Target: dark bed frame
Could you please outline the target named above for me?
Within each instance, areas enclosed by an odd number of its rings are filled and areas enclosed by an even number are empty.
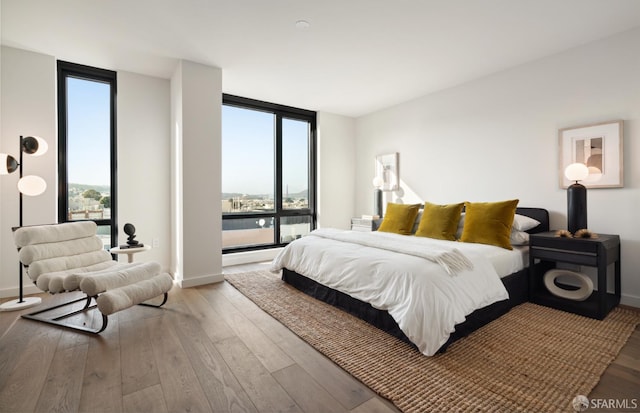
[[[297,289],[309,295],[343,310],[410,344],[412,344],[387,311],[376,309],[369,304],[361,301],[339,291],[329,288],[293,271],[284,268],[282,274],[282,279]],[[440,348],[440,352],[444,352],[449,345],[501,316],[506,313],[512,308],[527,301],[529,297],[529,269],[525,269],[501,278],[509,294],[509,299],[494,303],[486,307],[479,309],[468,315],[463,323],[456,325],[455,331],[451,334],[448,341]],[[539,208],[517,208],[515,213],[530,217],[540,222],[538,226],[528,231],[530,234],[549,231],[549,216],[547,210]]]

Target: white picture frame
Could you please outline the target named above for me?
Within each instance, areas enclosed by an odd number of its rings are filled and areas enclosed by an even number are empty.
[[[589,177],[579,183],[588,188],[616,188],[623,187],[623,120],[617,120],[581,126],[559,129],[559,180],[561,188],[565,188],[574,183],[566,178],[564,172],[566,167],[573,163],[583,163],[589,167],[590,171]]]
[[[383,183],[380,189],[384,191],[395,191],[399,189],[399,184],[398,163],[399,155],[396,151],[395,153],[385,154],[376,156],[375,165],[376,177],[380,177]]]

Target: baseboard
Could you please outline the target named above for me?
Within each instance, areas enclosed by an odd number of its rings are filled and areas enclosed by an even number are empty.
[[[176,280],[177,283],[180,288],[189,288],[209,284],[216,283],[224,281],[224,274],[220,273],[221,274],[215,274],[207,275],[196,277],[186,279]]]
[[[629,307],[633,307],[637,309],[640,309],[640,297],[631,295],[623,294],[621,296],[621,304]]]
[[[17,287],[12,287],[8,288],[0,289],[0,298],[14,298],[19,296],[19,287],[15,286]],[[23,288],[23,295],[29,295],[42,293],[43,291],[36,286],[31,284],[32,285],[25,285]]]

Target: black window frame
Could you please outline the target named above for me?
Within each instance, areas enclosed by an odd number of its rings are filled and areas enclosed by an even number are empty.
[[[221,253],[225,254],[239,252],[252,251],[283,247],[289,243],[281,243],[280,225],[281,217],[310,216],[310,230],[315,229],[317,224],[316,201],[317,183],[316,176],[317,112],[233,95],[223,93],[222,106],[231,106],[269,113],[275,115],[275,173],[274,212],[238,213],[222,213],[222,221],[227,220],[249,218],[274,218],[274,244],[267,244],[233,247],[223,248]],[[283,209],[282,161],[282,125],[283,119],[289,119],[309,122],[310,127],[309,134],[309,160],[308,171],[309,181],[308,196],[309,208],[301,209]]]
[[[69,222],[68,215],[69,204],[68,196],[67,139],[67,95],[66,80],[68,77],[110,84],[110,187],[111,215],[110,219],[92,219],[99,226],[110,226],[111,248],[118,244],[117,195],[117,109],[116,105],[117,89],[117,72],[109,70],[58,60],[57,64],[58,106],[58,223]]]

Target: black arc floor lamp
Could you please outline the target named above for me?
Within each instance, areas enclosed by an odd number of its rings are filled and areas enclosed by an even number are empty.
[[[20,136],[20,151],[19,162],[11,155],[0,153],[0,175],[7,175],[19,170],[19,179],[17,186],[19,193],[19,226],[23,226],[23,195],[32,196],[36,196],[42,194],[46,189],[46,183],[44,179],[35,175],[31,175],[23,176],[23,154],[35,156],[40,156],[47,152],[48,146],[45,140],[39,137],[29,136],[26,137]],[[19,295],[18,299],[8,301],[0,305],[0,311],[13,311],[31,307],[41,303],[41,298],[37,297],[23,297],[23,275],[22,266],[19,262]]]

